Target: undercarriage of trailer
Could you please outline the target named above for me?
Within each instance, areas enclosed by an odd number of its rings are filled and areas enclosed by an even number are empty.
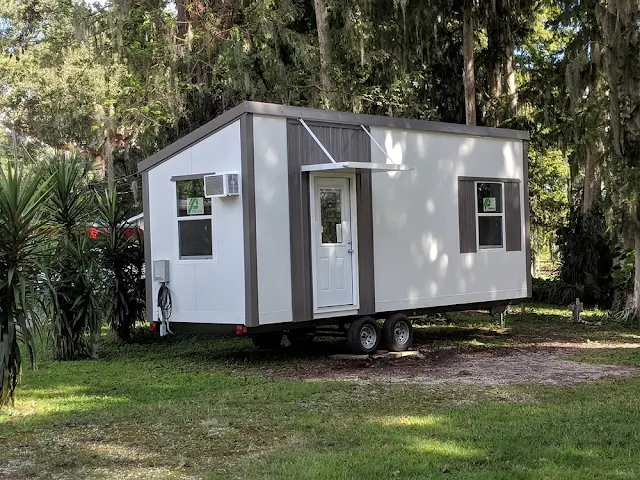
[[[503,315],[508,305],[520,302],[522,299],[509,301],[500,301],[426,308],[389,312],[382,312],[372,315],[334,317],[303,322],[280,323],[251,327],[242,325],[201,324],[177,322],[171,322],[170,327],[172,333],[191,333],[232,334],[250,337],[257,348],[279,348],[285,335],[293,346],[302,346],[310,344],[317,337],[331,337],[346,338],[350,348],[355,354],[370,354],[381,348],[396,352],[406,351],[411,347],[413,340],[413,331],[412,320],[421,319],[428,315],[457,311],[474,310],[488,311],[492,315]]]

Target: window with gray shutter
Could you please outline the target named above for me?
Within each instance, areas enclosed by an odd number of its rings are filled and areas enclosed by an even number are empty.
[[[520,191],[520,184],[519,180],[502,179],[459,177],[458,183],[459,230],[460,253],[474,253],[481,249],[503,249],[507,251],[522,251],[522,221]]]

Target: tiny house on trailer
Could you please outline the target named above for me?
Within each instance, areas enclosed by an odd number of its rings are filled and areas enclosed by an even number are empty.
[[[330,330],[346,334],[352,350],[365,354],[376,350],[382,341],[391,350],[408,349],[414,336],[409,317],[430,312],[471,308],[498,309],[531,295],[527,165],[527,132],[347,113],[245,101],[138,164],[143,184],[146,265],[153,268],[147,286],[147,311],[164,332],[234,332],[251,335],[257,346],[279,345],[284,333],[293,342],[303,342]]]

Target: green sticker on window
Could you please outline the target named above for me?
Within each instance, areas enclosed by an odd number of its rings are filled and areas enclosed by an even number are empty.
[[[187,215],[200,215],[204,214],[204,199],[201,197],[191,197],[187,199]]]
[[[494,197],[486,197],[484,198],[483,199],[483,212],[495,212],[496,210],[496,198]]]

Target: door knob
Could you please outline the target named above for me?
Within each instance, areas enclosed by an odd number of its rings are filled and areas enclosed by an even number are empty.
[[[348,249],[348,253],[352,254],[354,251],[353,249]]]

